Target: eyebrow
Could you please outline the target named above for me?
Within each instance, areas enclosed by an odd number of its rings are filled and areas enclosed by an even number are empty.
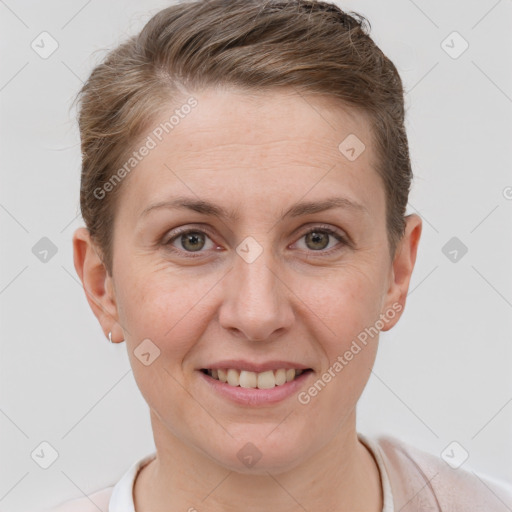
[[[203,214],[217,217],[221,219],[229,219],[237,222],[240,218],[237,211],[229,211],[221,206],[205,200],[198,200],[186,197],[179,197],[172,200],[164,201],[153,204],[144,209],[139,218],[145,217],[149,212],[159,209],[188,209]],[[330,197],[320,201],[295,203],[286,212],[282,213],[281,220],[289,217],[292,218],[303,215],[312,214],[335,208],[342,208],[356,212],[369,214],[367,208],[362,204],[349,199],[345,197]]]

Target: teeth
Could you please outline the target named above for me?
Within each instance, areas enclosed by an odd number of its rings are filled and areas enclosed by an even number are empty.
[[[280,369],[275,372],[275,384],[278,386],[284,384],[286,381],[287,383],[286,375],[287,373],[285,369]]]
[[[240,373],[239,383],[241,387],[248,388],[253,388],[257,387],[258,380],[258,376],[256,373],[242,370]],[[231,371],[236,372],[236,369]]]
[[[231,385],[237,387],[240,383],[240,372],[239,372],[235,369],[228,369],[227,372],[227,383]]]
[[[286,369],[270,370],[258,373],[244,370],[240,371],[236,369],[216,369],[208,371],[208,375],[215,379],[233,386],[238,386],[246,388],[270,389],[276,386],[280,386],[292,380],[302,374],[304,370]]]
[[[275,387],[276,384],[275,379],[274,372],[270,370],[268,371],[262,372],[257,374],[257,387],[260,389],[269,389]]]
[[[296,375],[296,373],[294,369],[287,369],[286,372],[286,382],[293,380]]]

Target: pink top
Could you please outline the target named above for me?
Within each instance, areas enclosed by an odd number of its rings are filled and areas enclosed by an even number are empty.
[[[383,493],[383,512],[505,512],[512,510],[512,486],[503,482],[497,482],[487,477],[480,476],[474,472],[459,467],[457,445],[444,451],[441,457],[422,451],[391,436],[371,438],[359,433],[358,437],[370,450],[378,465]],[[83,497],[68,501],[46,512],[97,512],[98,508],[106,512],[135,512],[133,497],[133,487],[138,471],[155,457],[157,453],[151,453],[134,463],[116,484],[91,494],[87,499]]]

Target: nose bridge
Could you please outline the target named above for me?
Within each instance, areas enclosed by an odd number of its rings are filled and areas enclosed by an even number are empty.
[[[266,255],[262,254],[252,262],[248,262],[241,257],[235,264],[235,269],[238,279],[238,287],[240,292],[239,301],[252,306],[254,302],[264,305],[266,304],[268,308],[277,305],[276,295],[278,292],[278,279],[276,276],[276,271],[270,271],[275,268],[270,251],[266,251]]]
[[[293,316],[286,292],[286,288],[279,277],[279,265],[276,265],[272,248],[264,247],[252,237],[247,238],[237,248],[232,270],[229,274],[228,289],[220,314],[220,321],[224,328],[240,331],[250,340],[267,340],[274,331],[290,326]]]

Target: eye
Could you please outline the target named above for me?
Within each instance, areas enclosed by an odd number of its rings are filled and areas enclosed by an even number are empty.
[[[209,250],[213,249],[217,246],[206,232],[201,229],[183,228],[175,231],[172,237],[163,242],[164,246],[174,252],[186,255],[188,257],[196,257]],[[326,226],[316,226],[301,235],[299,241],[304,239],[305,243],[305,247],[300,247],[308,252],[315,252],[323,254],[330,254],[341,249],[349,244],[348,240],[338,231]],[[335,239],[340,243],[332,245],[333,239]]]
[[[304,239],[306,249],[315,252],[319,252],[330,253],[341,249],[343,246],[348,245],[348,241],[342,235],[332,228],[320,226],[315,226],[302,235],[300,240]],[[334,251],[331,246],[328,250],[325,250],[329,245],[333,238],[342,243],[334,244]],[[342,247],[336,247],[336,245],[340,246]]]
[[[179,252],[183,251],[187,253],[201,252],[202,248],[210,249],[215,246],[206,232],[196,229],[189,229],[187,230],[182,230],[176,234],[166,242],[164,242],[164,245]],[[210,243],[210,246],[206,243],[209,239]]]

